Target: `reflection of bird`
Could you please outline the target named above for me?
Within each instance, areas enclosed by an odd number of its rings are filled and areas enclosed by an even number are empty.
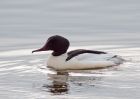
[[[65,75],[53,74],[48,74],[49,77],[52,81],[53,82],[49,85],[43,85],[43,87],[47,88],[49,91],[50,92],[56,95],[57,94],[63,94],[66,93],[64,94],[68,93],[68,89],[69,91],[68,86],[67,80],[68,76],[68,75],[63,74]]]
[[[88,70],[72,70],[73,73],[77,73],[81,75],[72,75],[67,72],[63,71],[65,72],[62,71],[56,74],[48,74],[48,82],[51,82],[47,84],[45,84],[42,86],[44,91],[50,92],[51,93],[55,95],[66,94],[70,94],[68,93],[72,91],[73,90],[80,91],[82,91],[78,89],[80,88],[80,89],[82,88],[86,86],[86,88],[91,87],[89,88],[94,87],[97,83],[98,85],[101,83],[98,83],[102,80],[103,76],[99,76],[100,70],[99,73],[93,73],[94,74],[90,73],[90,71]],[[81,73],[86,72],[83,74]],[[70,70],[69,72],[71,72]]]
[[[111,66],[118,65],[122,63],[123,61],[123,59],[116,55],[109,54],[105,52],[89,50],[80,49],[67,52],[67,50],[69,46],[69,41],[65,38],[61,36],[56,35],[49,38],[48,39],[45,45],[41,48],[37,50],[32,51],[34,52],[45,51],[51,50],[53,51],[49,58],[47,62],[47,65],[52,68],[58,70],[75,69],[88,69],[101,68]]]

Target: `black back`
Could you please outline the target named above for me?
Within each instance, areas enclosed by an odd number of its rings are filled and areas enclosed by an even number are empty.
[[[79,55],[80,54],[88,53],[95,54],[106,54],[106,52],[98,51],[90,50],[78,49],[79,50],[75,50],[68,52],[68,56],[66,60],[67,61],[74,57]]]

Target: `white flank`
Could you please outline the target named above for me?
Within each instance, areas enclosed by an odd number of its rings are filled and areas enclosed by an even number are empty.
[[[77,69],[91,69],[102,68],[112,66],[117,65],[122,63],[122,59],[118,57],[112,58],[112,55],[111,54],[107,54],[99,55],[101,54],[96,55],[94,54],[90,54],[90,56],[93,56],[89,58],[84,56],[84,54],[79,55],[73,58],[68,61],[66,61],[67,55],[68,54],[64,54],[60,56],[54,56],[50,55],[48,59],[47,66],[48,64],[48,67],[58,70],[62,70]],[[81,56],[83,55],[84,57],[82,58]]]

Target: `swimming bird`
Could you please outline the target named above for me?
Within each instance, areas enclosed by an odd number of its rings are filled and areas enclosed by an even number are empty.
[[[45,51],[52,50],[53,52],[49,55],[47,63],[47,66],[56,70],[73,70],[88,69],[92,69],[103,68],[113,66],[119,65],[119,64],[123,63],[123,59],[119,56],[117,55],[113,55],[106,52],[92,50],[82,49],[78,49],[67,52],[68,48],[69,48],[70,44],[69,40],[64,37],[58,35],[54,35],[54,36],[49,37],[46,43],[42,48],[32,51],[32,53],[34,52]]]

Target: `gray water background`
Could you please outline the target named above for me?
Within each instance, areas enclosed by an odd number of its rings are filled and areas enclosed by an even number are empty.
[[[139,68],[140,62],[140,51],[139,53],[140,47],[140,0],[68,0],[4,0],[0,0],[0,98],[3,99],[87,99],[91,98],[98,99],[140,99],[139,91],[140,93],[140,66]],[[69,75],[58,75],[54,72],[46,68],[46,60],[49,53],[37,54],[31,54],[32,50],[40,47],[44,44],[48,37],[53,35],[60,35],[64,36],[70,40],[72,48],[84,48],[101,50],[121,55],[127,60],[124,64],[118,67],[114,67],[106,69],[101,70],[81,71],[71,71]],[[65,90],[61,90],[57,92],[51,91],[61,88],[63,89],[63,85]],[[54,85],[59,85],[59,88],[58,88]]]

